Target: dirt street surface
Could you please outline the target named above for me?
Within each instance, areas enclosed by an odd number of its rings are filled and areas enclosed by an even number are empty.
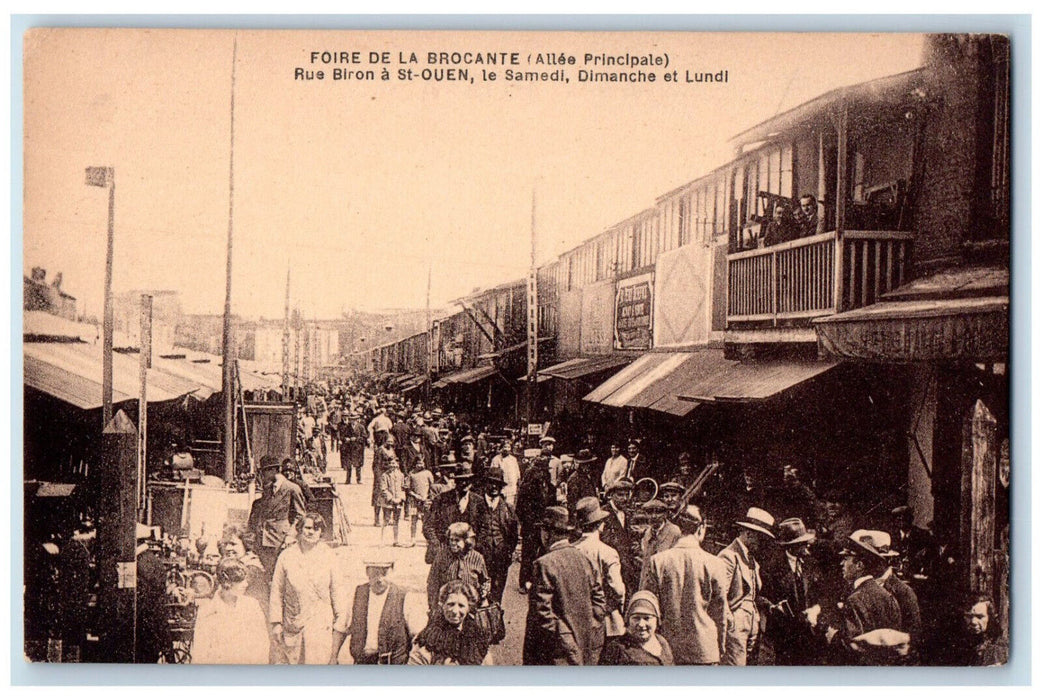
[[[426,598],[426,580],[429,567],[424,561],[426,543],[419,532],[415,547],[394,547],[391,527],[386,528],[384,543],[380,542],[380,528],[373,526],[373,510],[370,504],[372,484],[371,452],[367,449],[362,484],[345,484],[345,474],[340,467],[339,452],[330,452],[328,456],[329,474],[337,485],[337,491],[351,526],[348,544],[337,549],[343,560],[343,569],[351,589],[366,582],[364,561],[371,559],[391,559],[395,564],[390,579],[421,600]],[[525,617],[527,612],[527,596],[519,595],[517,583],[517,562],[511,566],[503,601],[507,638],[491,649],[495,665],[521,665]],[[350,664],[349,644],[345,643],[339,656],[340,664]],[[408,522],[400,523],[400,541],[406,544],[409,539]]]

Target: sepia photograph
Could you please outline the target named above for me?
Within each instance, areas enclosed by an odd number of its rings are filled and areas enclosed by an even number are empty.
[[[1010,446],[1011,37],[998,33],[471,31],[79,28],[35,26],[22,35],[22,282],[21,317],[22,504],[21,621],[24,660],[33,664],[569,666],[977,667],[1007,665],[1011,649]]]

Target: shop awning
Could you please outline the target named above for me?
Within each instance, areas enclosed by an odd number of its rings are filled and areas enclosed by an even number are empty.
[[[103,368],[101,346],[87,343],[24,343],[24,381],[26,385],[84,410],[94,409],[102,405],[102,382]],[[147,371],[148,397],[149,402],[162,402],[193,394],[203,386],[199,383],[168,372],[157,365]],[[139,391],[139,368],[137,355],[114,353],[113,358],[113,404],[137,399]]]
[[[809,361],[787,360],[766,360],[762,361],[731,362],[731,366],[711,375],[700,377],[690,377],[681,390],[679,398],[683,401],[704,402],[746,402],[761,401],[772,397],[828,371],[839,364],[839,360]]]
[[[505,347],[493,352],[481,354],[476,357],[480,360],[496,359],[505,355],[527,349],[528,342],[526,341]],[[538,343],[543,344],[556,339],[553,337],[547,336],[538,338]]]
[[[838,361],[773,361],[743,362],[726,359],[722,350],[708,349],[693,352],[647,353],[586,395],[584,400],[615,407],[644,408],[682,417],[688,415],[700,402],[717,401],[756,401],[765,399],[822,373],[837,365]]]
[[[576,358],[539,370],[540,378],[549,377],[571,380],[580,378],[597,373],[612,370],[616,370],[628,364],[634,360],[634,356],[614,355],[605,356]]]
[[[497,370],[494,366],[488,365],[460,371],[442,377],[432,385],[432,388],[440,389],[455,384],[472,384],[496,374]]]
[[[1007,362],[1009,347],[1009,317],[1008,268],[983,267],[945,271],[916,280],[885,295],[880,302],[858,309],[815,320],[820,348],[825,354],[842,358],[895,362],[938,361]]]

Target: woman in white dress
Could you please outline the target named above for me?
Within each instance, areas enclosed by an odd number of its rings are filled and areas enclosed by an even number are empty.
[[[191,664],[267,664],[269,659],[269,645],[264,613],[257,601],[245,594],[248,584],[248,569],[239,559],[228,557],[219,562],[216,575],[218,587],[212,598],[200,601],[197,611],[191,654]]]

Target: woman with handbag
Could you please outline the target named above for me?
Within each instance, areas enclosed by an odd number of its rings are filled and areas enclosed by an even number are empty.
[[[428,624],[416,637],[409,656],[408,665],[492,665],[492,658],[489,652],[490,640],[487,632],[477,623],[472,614],[478,603],[478,594],[472,585],[457,579],[449,581],[440,588],[437,598],[437,607]]]

